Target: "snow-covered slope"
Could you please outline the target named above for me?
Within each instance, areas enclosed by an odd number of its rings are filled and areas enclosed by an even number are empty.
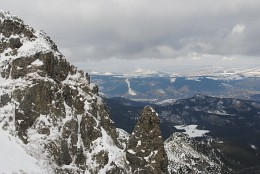
[[[6,132],[0,129],[0,152],[1,156],[0,161],[0,173],[18,173],[16,172],[25,173],[48,173],[48,170],[41,168],[39,163],[37,159],[29,155],[26,151],[23,146],[23,143],[21,142],[17,139]]]
[[[168,169],[170,173],[178,174],[187,173],[205,173],[218,174],[223,173],[223,165],[217,157],[217,156],[210,157],[205,155],[197,150],[193,147],[197,144],[196,143],[186,135],[182,133],[174,133],[169,139],[165,141],[164,145],[167,153],[169,162]]]

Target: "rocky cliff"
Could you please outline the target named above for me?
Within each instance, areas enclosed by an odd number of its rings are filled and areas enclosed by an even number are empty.
[[[167,169],[168,163],[168,159],[165,151],[160,129],[160,121],[158,115],[152,107],[146,106],[142,112],[141,117],[138,122],[133,132],[128,141],[126,151],[126,157],[130,164],[133,170],[133,173],[155,174],[162,173],[168,173]]]
[[[0,129],[0,135],[10,137],[5,138],[7,142],[15,140],[15,146],[23,149],[32,158],[39,170],[34,170],[29,167],[15,169],[11,167],[12,171],[6,170],[0,170],[0,172],[35,173],[123,173],[135,173],[141,170],[145,173],[167,173],[167,157],[164,148],[159,126],[159,119],[153,109],[149,107],[144,109],[141,119],[134,132],[127,141],[129,135],[120,130],[115,128],[113,121],[110,118],[102,99],[99,96],[97,86],[91,83],[89,75],[85,73],[69,63],[63,55],[58,51],[57,47],[53,42],[44,32],[36,30],[29,26],[24,24],[22,20],[8,12],[0,11]],[[136,154],[130,153],[135,150]],[[0,165],[3,165],[0,159]],[[26,161],[20,162],[26,164]],[[142,148],[138,148],[140,144]]]
[[[0,78],[0,109],[1,117],[0,122],[1,128],[22,140],[23,145],[31,155],[43,162],[42,167],[55,173],[88,171],[90,173],[96,173],[102,171],[123,170],[124,164],[118,156],[124,152],[117,141],[117,136],[115,127],[109,116],[101,99],[98,95],[98,88],[94,84],[90,83],[90,77],[85,73],[66,61],[65,57],[58,51],[57,47],[45,33],[36,30],[24,24],[22,20],[10,13],[1,11],[0,16],[0,26],[1,40],[0,51],[1,55],[0,68],[1,77]]]

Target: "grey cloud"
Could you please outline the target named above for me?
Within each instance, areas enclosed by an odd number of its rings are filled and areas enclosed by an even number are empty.
[[[68,55],[72,61],[82,61],[88,59],[105,59],[115,57],[120,59],[163,58],[170,58],[175,59],[179,57],[187,57],[195,52],[199,55],[219,55],[218,58],[226,56],[232,56],[237,55],[242,61],[242,57],[258,57],[260,54],[258,47],[260,42],[258,38],[260,33],[260,0],[211,0],[159,0],[97,0],[27,0],[23,1],[17,0],[0,0],[1,7],[5,10],[9,10],[23,18],[25,22],[33,26],[38,29],[42,29],[50,35],[64,53]],[[246,29],[241,33],[236,35],[232,35],[233,27],[239,24],[244,25]]]

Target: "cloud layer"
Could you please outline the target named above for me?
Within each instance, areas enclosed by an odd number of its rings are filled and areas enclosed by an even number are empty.
[[[253,63],[259,63],[260,48],[259,50],[260,39],[256,39],[260,36],[260,0],[211,0],[112,0],[26,0],[22,1],[18,0],[0,0],[1,9],[9,10],[25,19],[25,22],[48,33],[54,41],[58,44],[61,51],[74,62],[83,62],[86,60],[100,60],[112,58],[136,60],[137,59],[190,59],[198,61],[210,62],[213,64],[219,61],[228,62],[231,64],[232,60],[241,61],[241,64],[250,58]]]

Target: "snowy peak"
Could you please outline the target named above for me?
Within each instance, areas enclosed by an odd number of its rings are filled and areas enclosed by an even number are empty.
[[[0,21],[2,22],[4,20],[11,20],[19,23],[23,23],[21,19],[17,16],[16,16],[10,12],[8,11],[4,11],[0,9]]]
[[[57,47],[51,39],[44,32],[36,30],[29,26],[24,24],[24,23],[21,19],[14,15],[9,12],[0,11],[0,38],[1,42],[0,51],[0,56],[2,61],[5,60],[15,59],[15,58],[32,56],[40,52],[44,53],[51,52],[61,55],[60,54],[57,49]]]
[[[132,134],[129,139],[127,146],[126,153],[126,157],[132,167],[132,173],[140,172],[141,173],[168,173],[167,168],[168,162],[166,153],[164,149],[163,142],[160,129],[160,121],[158,115],[152,107],[146,106],[142,112],[141,117],[138,122]]]

